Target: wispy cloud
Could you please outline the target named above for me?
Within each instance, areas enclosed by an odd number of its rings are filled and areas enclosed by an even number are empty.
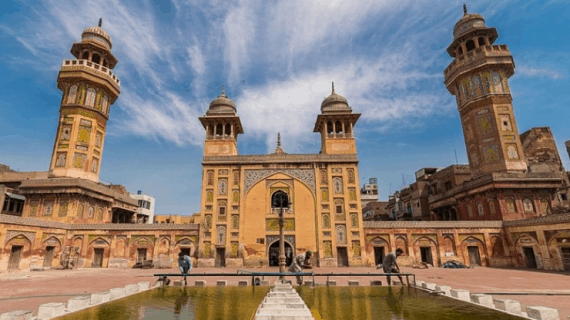
[[[535,77],[550,78],[555,80],[563,78],[563,74],[561,72],[548,68],[544,68],[528,66],[519,66],[516,70],[517,74],[524,77]]]
[[[247,134],[260,141],[265,141],[269,151],[275,147],[275,133],[281,130],[287,152],[305,152],[307,147],[314,147],[316,139],[310,134],[322,100],[330,93],[330,82],[335,81],[338,92],[346,97],[355,111],[363,114],[359,124],[363,131],[380,130],[403,124],[413,126],[434,114],[450,112],[454,103],[442,84],[442,70],[452,60],[444,55],[445,46],[450,42],[453,24],[460,18],[462,1],[454,1],[450,4],[443,1],[420,3],[413,1],[326,1],[282,0],[271,3],[243,0],[230,4],[220,1],[194,0],[172,0],[167,10],[159,9],[154,1],[146,0],[128,2],[117,0],[72,0],[64,2],[46,1],[33,6],[32,13],[21,29],[0,26],[32,54],[58,66],[72,42],[78,41],[82,30],[95,25],[99,16],[103,17],[103,27],[113,38],[113,51],[120,61],[115,71],[122,80],[122,93],[116,105],[122,112],[112,114],[120,124],[119,132],[170,142],[179,145],[201,145],[204,133],[197,117],[202,114],[224,83],[228,85],[228,91],[236,103]],[[483,14],[493,14],[500,7],[489,1],[475,1],[473,9],[484,8]],[[528,76],[541,73],[531,68],[526,71]],[[556,74],[552,70],[549,76],[555,78]],[[283,121],[294,116],[295,121]]]

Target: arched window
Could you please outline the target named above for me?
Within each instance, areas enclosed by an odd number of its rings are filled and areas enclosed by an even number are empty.
[[[481,202],[477,202],[477,207],[478,215],[481,216],[479,217],[484,216],[484,208]]]
[[[490,214],[492,215],[496,214],[496,210],[495,203],[493,199],[488,199],[488,203]]]
[[[483,37],[479,37],[478,40],[478,44],[479,46],[483,46],[485,45],[485,41]]]
[[[466,43],[466,48],[468,52],[473,50],[474,48],[475,50],[475,44],[473,40],[468,40]]]
[[[230,134],[231,136],[231,126],[230,124],[226,124],[225,129],[225,135],[229,136]]]
[[[467,206],[468,217],[472,218],[473,217],[474,217],[472,205],[469,203],[467,203],[466,208]]]
[[[273,194],[271,198],[271,204],[272,208],[278,209],[281,208],[285,209],[289,207],[289,198],[287,193],[281,190],[279,190],[274,193]]]
[[[100,55],[96,53],[94,53],[92,57],[92,61],[97,64],[100,64],[100,59],[101,61]]]
[[[217,234],[217,243],[220,244],[225,244],[226,234],[226,230],[224,226],[220,226],[216,228]]]
[[[339,177],[335,177],[334,180],[334,192],[337,194],[342,194],[342,190],[343,188],[342,183],[342,179]]]
[[[525,198],[523,201],[523,205],[525,213],[532,213],[534,212],[534,208],[532,200]]]
[[[227,193],[227,181],[224,179],[220,179],[218,185],[218,191],[220,195],[226,195]]]
[[[550,207],[549,200],[545,198],[543,198],[540,200],[542,211],[545,214],[549,214],[550,212]]]
[[[337,241],[338,244],[346,244],[346,230],[345,226],[341,225],[340,225],[336,227]]]
[[[323,168],[320,172],[321,178],[321,183],[324,184],[328,184],[327,173],[328,172],[324,169]]]
[[[508,213],[516,213],[516,207],[514,199],[510,198],[508,198],[505,200],[507,207]]]
[[[87,91],[86,101],[86,105],[93,108],[95,100],[95,96],[96,94],[94,89],[93,88],[89,88]]]
[[[90,52],[87,51],[83,52],[83,53],[81,57],[81,59],[88,59],[89,55],[89,53]]]
[[[342,130],[342,125],[340,121],[336,121],[335,123],[335,127],[336,133],[343,133]]]
[[[218,124],[216,127],[216,136],[221,136],[223,133],[223,126],[222,124]]]
[[[213,175],[214,175],[213,171],[208,171],[207,174],[207,184],[209,185],[213,185]]]
[[[78,86],[74,85],[70,87],[68,96],[67,101],[68,104],[75,103],[76,99],[77,91],[77,87]]]
[[[457,50],[457,54],[460,55],[464,54],[463,53],[463,50],[461,46],[459,46]]]
[[[322,221],[323,225],[323,228],[327,228],[326,229],[330,228],[330,216],[327,214],[323,214],[322,218],[323,222]]]
[[[328,121],[327,124],[327,133],[333,133],[333,125],[331,121]]]
[[[348,183],[355,183],[355,178],[354,171],[353,169],[349,169],[347,170],[348,176]]]

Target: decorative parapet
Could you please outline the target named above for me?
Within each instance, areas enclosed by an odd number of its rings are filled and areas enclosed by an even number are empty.
[[[563,214],[552,214],[545,216],[520,220],[504,221],[503,226],[506,227],[530,226],[546,224],[570,223],[570,213],[565,213]]]
[[[263,155],[247,155],[225,156],[204,156],[203,159],[202,164],[241,164],[274,163],[293,163],[298,162],[302,163],[313,162],[335,162],[339,163],[352,162],[358,162],[358,157],[354,154],[341,155],[335,154],[267,154]]]
[[[364,229],[401,229],[399,228],[420,229],[445,228],[445,229],[464,228],[503,228],[503,221],[496,220],[498,221],[488,220],[490,221],[367,221],[363,222]]]
[[[5,224],[10,224],[35,227],[41,227],[54,228],[68,230],[119,230],[126,231],[131,230],[148,231],[179,230],[186,230],[199,231],[199,224],[108,224],[110,223],[103,224],[75,224],[65,223],[48,220],[29,218],[0,214],[0,223]]]
[[[80,59],[75,60],[73,59],[68,59],[63,61],[61,71],[68,71],[79,70],[83,68],[88,69],[92,72],[99,75],[103,75],[111,80],[110,82],[116,84],[117,88],[121,87],[120,86],[120,81],[118,77],[108,68],[95,63],[88,60]]]
[[[22,189],[26,188],[49,187],[78,187],[97,192],[121,201],[128,204],[138,207],[138,203],[137,200],[130,198],[130,196],[116,192],[107,186],[84,179],[76,178],[50,178],[48,179],[36,179],[22,180],[21,184],[18,188]]]

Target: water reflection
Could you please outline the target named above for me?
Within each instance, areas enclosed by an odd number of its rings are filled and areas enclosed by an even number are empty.
[[[488,319],[507,320],[521,319],[521,318],[497,312],[458,301],[443,297],[431,297],[422,291],[406,287],[319,287],[315,288],[301,287],[297,290],[309,308],[323,319],[332,320],[336,319],[413,320],[438,320],[467,319],[484,320]]]

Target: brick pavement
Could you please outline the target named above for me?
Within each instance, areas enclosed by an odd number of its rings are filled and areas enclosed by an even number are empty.
[[[36,311],[40,304],[51,302],[65,302],[74,295],[89,294],[144,281],[155,282],[154,273],[179,273],[178,269],[80,269],[76,270],[6,273],[0,274],[0,313],[17,309],[31,309]],[[415,273],[418,280],[449,286],[455,289],[465,289],[475,293],[510,292],[563,292],[570,293],[570,273],[550,273],[525,270],[517,270],[486,268],[464,269],[446,269],[440,268],[422,269],[402,268],[403,272]],[[570,314],[570,296],[526,296],[514,295],[510,296],[496,295],[497,298],[507,298],[520,301],[523,307],[534,305],[544,306],[558,309],[562,319],[567,319]],[[377,273],[375,268],[314,268],[315,273],[341,272],[366,273]],[[348,280],[359,280],[361,285],[368,285],[370,280],[379,279],[385,284],[385,277],[367,277],[345,276],[330,278],[337,281],[338,286],[348,285]],[[207,280],[207,285],[214,286],[217,280],[227,280],[229,286],[237,284],[241,277],[208,277],[196,279]],[[192,273],[215,272],[236,273],[237,268],[194,268]],[[247,271],[268,271],[277,272],[278,268],[252,268]],[[315,282],[324,284],[327,277],[316,277]],[[266,280],[275,281],[278,277],[266,277]],[[194,283],[189,278],[189,285]]]

